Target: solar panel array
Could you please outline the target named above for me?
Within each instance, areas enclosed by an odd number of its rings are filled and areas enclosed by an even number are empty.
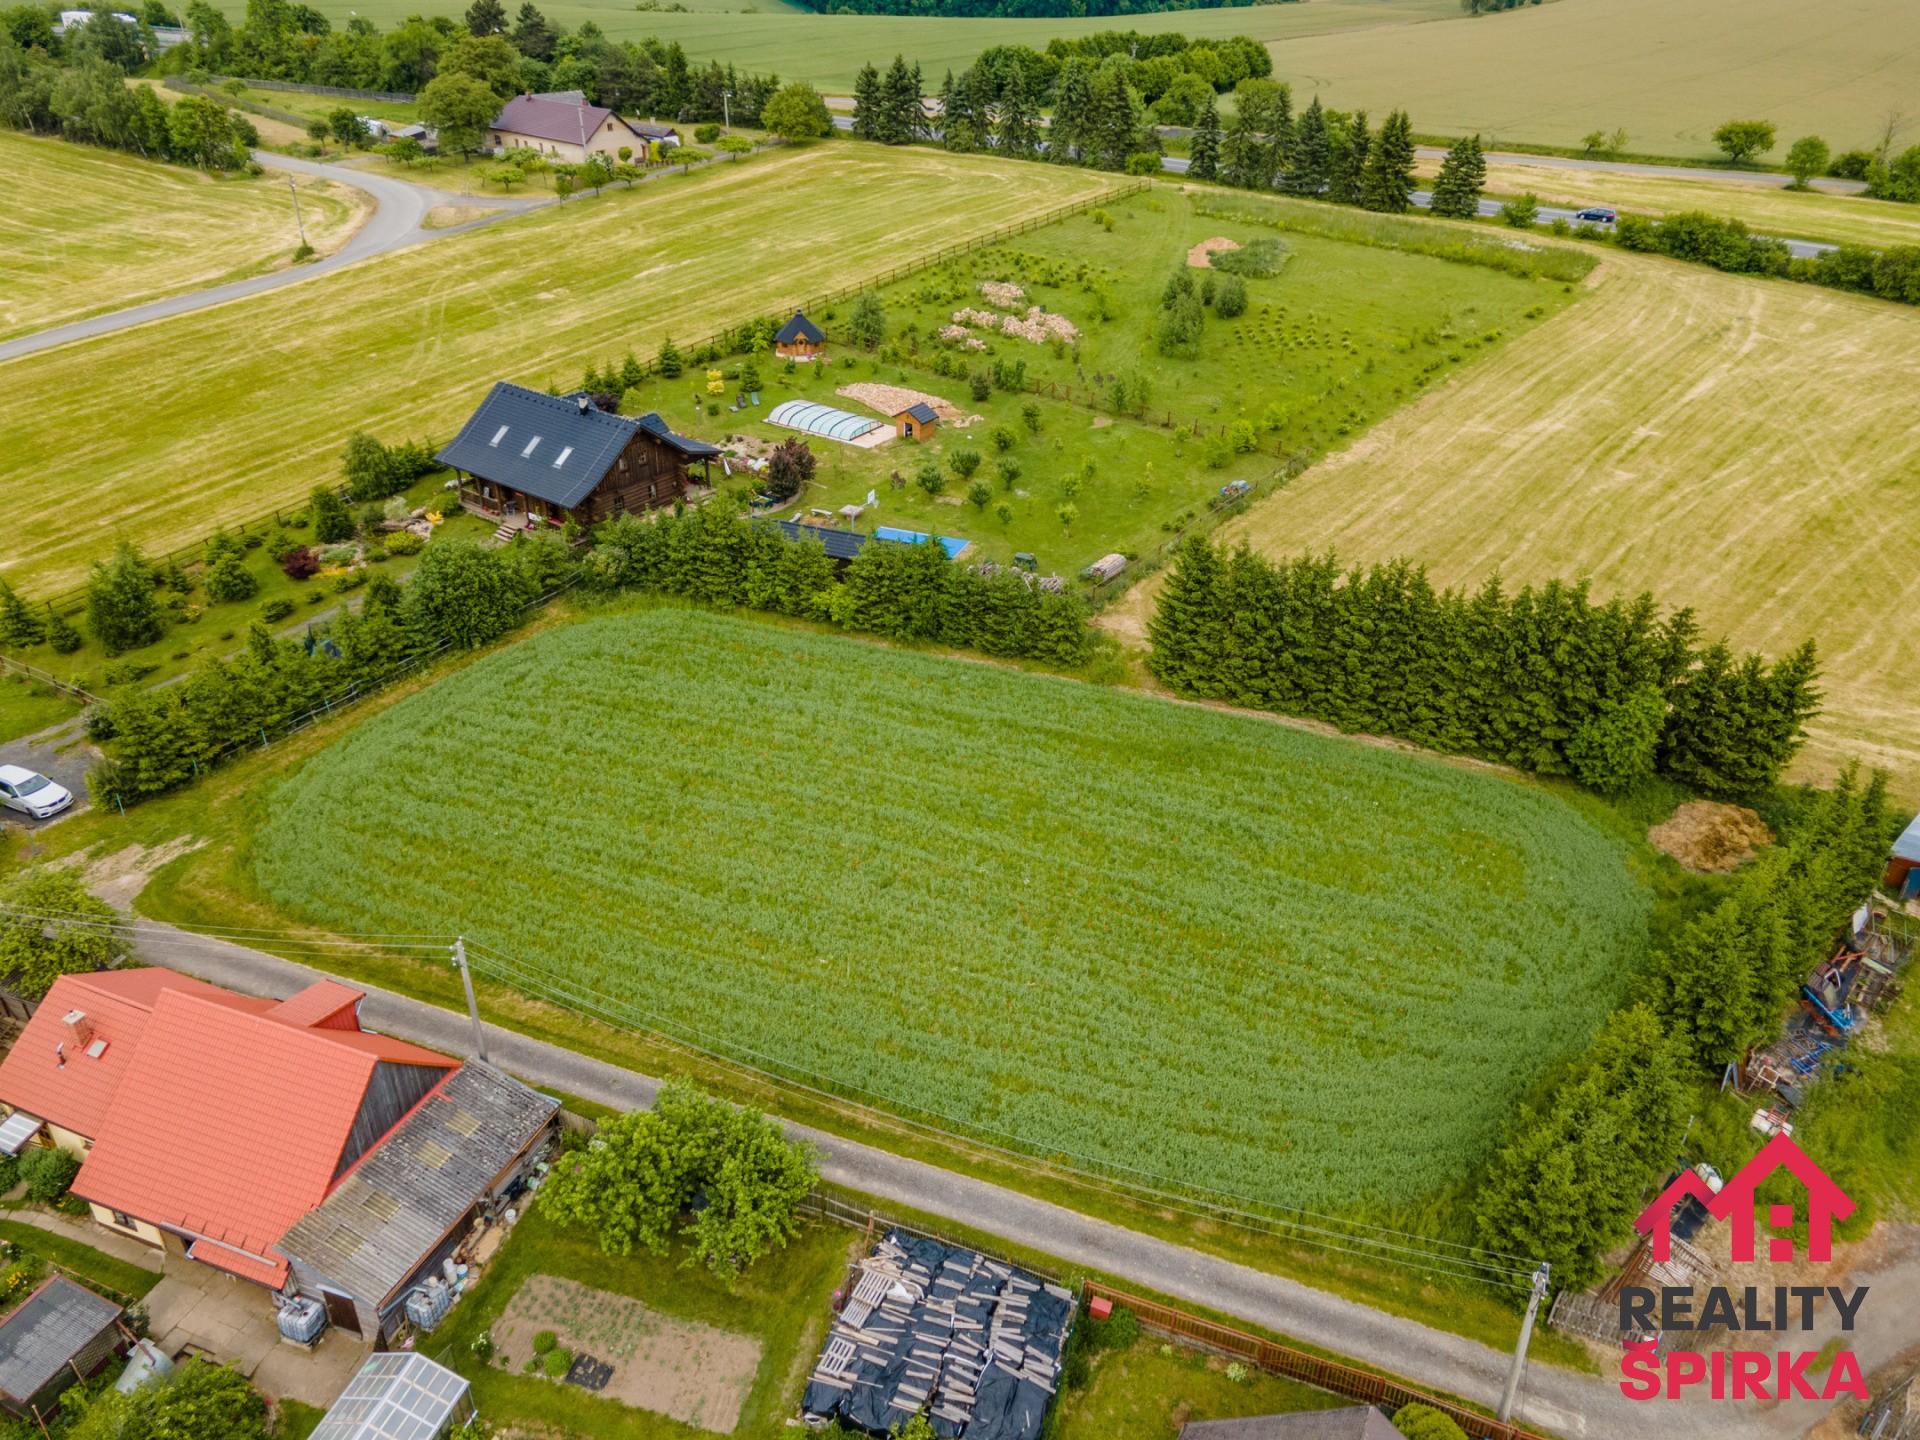
[[[450,1420],[462,1412],[470,1384],[454,1372],[419,1354],[392,1353],[372,1356],[348,1384],[315,1431],[310,1440],[441,1440]]]

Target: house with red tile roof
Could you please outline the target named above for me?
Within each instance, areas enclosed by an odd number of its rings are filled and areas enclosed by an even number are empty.
[[[0,1099],[14,1111],[1,1128],[17,1144],[37,1133],[84,1158],[73,1187],[102,1226],[274,1290],[302,1291],[326,1302],[334,1323],[366,1333],[391,1327],[411,1281],[442,1243],[492,1197],[509,1189],[548,1129],[558,1104],[493,1070],[360,1028],[360,991],[325,979],[280,1002],[236,994],[162,967],[60,977],[0,1067]],[[379,1295],[343,1292],[312,1271],[300,1278],[278,1243],[405,1130],[465,1069],[483,1072],[462,1081],[462,1091],[481,1095],[463,1111],[474,1123],[426,1155],[436,1181],[430,1215],[412,1214],[413,1226],[380,1273],[389,1282]],[[392,1218],[405,1208],[413,1172],[427,1164],[419,1155],[384,1156]],[[450,1191],[440,1174],[451,1155],[471,1146],[479,1159]]]

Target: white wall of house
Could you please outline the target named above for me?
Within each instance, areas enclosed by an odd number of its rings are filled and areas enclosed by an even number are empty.
[[[619,163],[619,150],[623,145],[629,148],[637,159],[644,159],[646,142],[616,117],[609,116],[585,145],[558,142],[503,130],[490,130],[488,139],[493,146],[510,151],[523,148],[532,150],[552,162],[582,164],[592,154],[601,154],[614,163]]]

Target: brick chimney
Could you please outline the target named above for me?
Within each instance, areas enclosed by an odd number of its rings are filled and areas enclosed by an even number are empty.
[[[63,1020],[70,1041],[77,1047],[84,1050],[93,1038],[94,1033],[90,1021],[83,1011],[76,1009],[68,1012]]]

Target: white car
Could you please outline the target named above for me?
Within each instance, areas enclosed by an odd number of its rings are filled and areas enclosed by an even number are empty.
[[[0,765],[0,807],[18,811],[37,819],[46,819],[69,807],[74,798],[70,791],[36,772],[14,765]]]

